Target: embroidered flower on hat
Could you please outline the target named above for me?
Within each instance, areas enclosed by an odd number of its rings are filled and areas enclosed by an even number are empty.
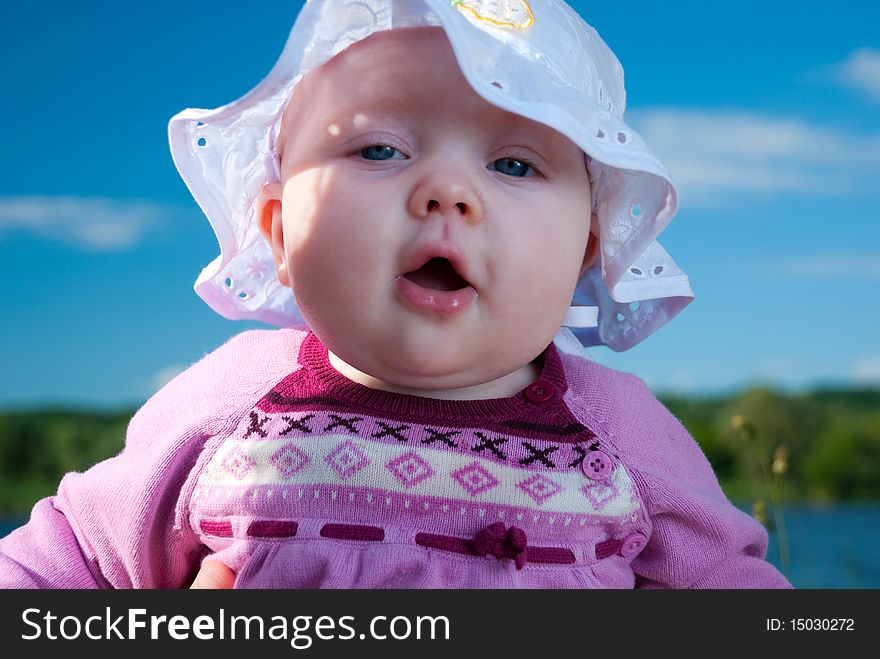
[[[526,0],[450,0],[450,4],[464,13],[469,14],[478,20],[495,26],[519,29],[525,29],[534,24],[535,20],[530,6]]]

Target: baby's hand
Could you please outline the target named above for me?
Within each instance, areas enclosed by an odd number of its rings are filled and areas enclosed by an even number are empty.
[[[228,567],[219,561],[209,560],[203,563],[201,568],[190,589],[232,589],[235,578],[235,573]]]

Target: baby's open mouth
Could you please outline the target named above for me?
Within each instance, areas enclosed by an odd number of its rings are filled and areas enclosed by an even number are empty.
[[[431,259],[417,269],[410,272],[404,273],[403,277],[422,287],[435,290],[448,291],[456,291],[470,286],[469,282],[464,279],[458,274],[450,261],[439,256]]]

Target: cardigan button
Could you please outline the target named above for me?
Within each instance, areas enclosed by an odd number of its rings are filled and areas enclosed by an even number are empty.
[[[546,379],[540,379],[526,386],[524,393],[527,399],[534,403],[540,404],[545,403],[553,398],[555,391],[554,385]]]
[[[628,535],[622,540],[620,548],[618,551],[619,555],[628,559],[633,557],[639,553],[644,547],[647,542],[647,537],[641,533],[637,532]]]
[[[584,457],[582,464],[582,470],[587,477],[594,480],[606,480],[613,471],[614,465],[612,460],[608,454],[600,450],[594,450],[587,453]]]

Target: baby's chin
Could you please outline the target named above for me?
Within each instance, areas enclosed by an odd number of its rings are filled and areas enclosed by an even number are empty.
[[[515,394],[539,376],[539,370],[529,359],[501,360],[486,354],[483,359],[477,359],[472,355],[465,358],[454,357],[440,350],[422,352],[404,360],[399,354],[369,363],[363,363],[361,368],[354,367],[376,380],[372,386],[408,394],[443,399],[465,400],[509,397]]]
[[[514,335],[494,336],[489,332],[466,322],[430,327],[425,331],[424,323],[416,325],[362,322],[359,328],[354,322],[343,325],[358,330],[341,334],[335,331],[340,322],[312,326],[316,334],[332,354],[359,373],[375,380],[368,386],[439,398],[493,398],[510,396],[529,384],[531,375],[537,376],[531,364],[544,350],[552,337],[534,336],[521,332]]]

